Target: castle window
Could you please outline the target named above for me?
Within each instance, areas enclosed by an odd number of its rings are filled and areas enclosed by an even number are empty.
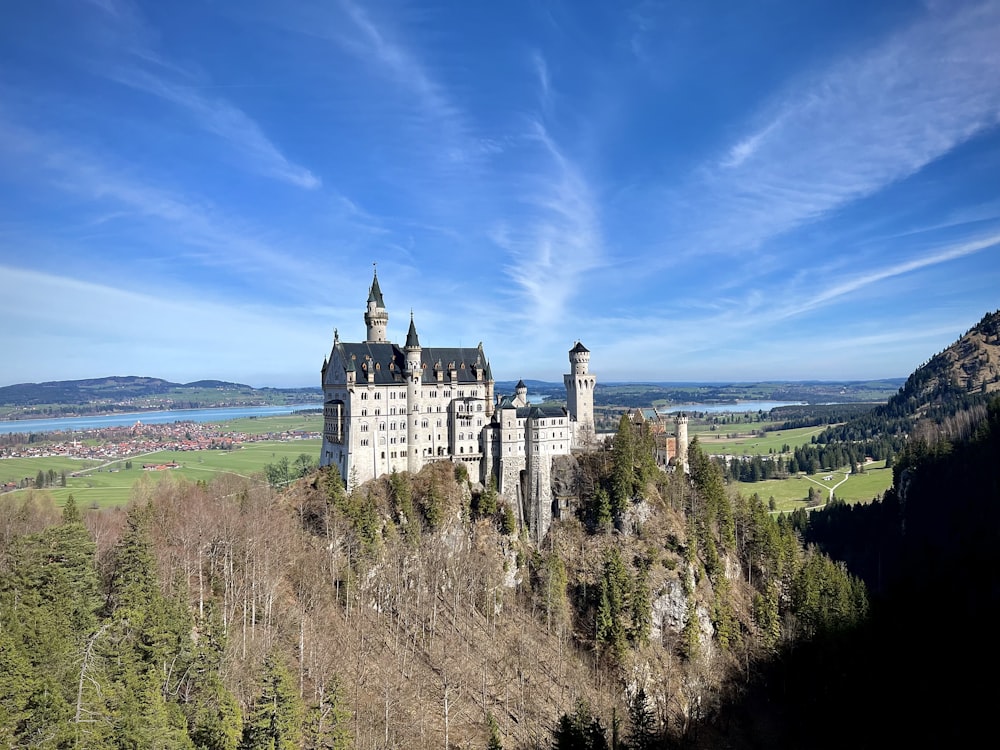
[[[421,424],[422,427],[426,429],[429,425],[428,420],[424,419]]]
[[[381,411],[380,408],[376,408],[374,411],[374,415],[376,416],[380,415]]]
[[[478,412],[482,412],[483,411],[483,407],[482,403],[478,403],[480,404],[477,404],[477,410]]]
[[[368,432],[370,426],[366,423],[362,423],[361,426],[361,432]]]
[[[464,398],[465,394],[464,390],[459,389],[461,390],[456,391],[459,398]],[[463,365],[463,370],[464,368],[464,363]]]
[[[451,390],[445,390],[444,393],[444,397],[446,398],[450,398],[452,394]]]
[[[381,400],[382,396],[381,392],[375,392],[374,397],[377,400]],[[378,365],[376,365],[376,369],[378,369]]]
[[[361,439],[360,444],[363,446],[367,446],[369,445],[369,441],[366,437],[366,439]]]
[[[367,400],[368,398],[368,393],[366,392],[362,392],[361,395],[361,399],[363,400]]]
[[[362,409],[361,412],[361,416],[367,416],[367,409]]]

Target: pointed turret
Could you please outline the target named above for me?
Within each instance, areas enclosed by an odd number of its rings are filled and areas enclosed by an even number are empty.
[[[515,393],[514,402],[520,406],[525,406],[528,404],[527,395],[527,387],[522,378],[520,379],[515,387]]]
[[[412,313],[411,311],[411,318],[405,344],[407,349],[414,348],[420,349],[420,345]]]
[[[367,309],[364,316],[367,329],[367,343],[384,343],[386,339],[386,330],[389,317],[387,312],[379,285],[376,271],[374,273],[367,304]]]

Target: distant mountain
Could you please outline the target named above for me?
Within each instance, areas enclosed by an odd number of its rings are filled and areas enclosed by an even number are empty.
[[[203,380],[182,384],[158,378],[131,376],[112,376],[103,378],[16,384],[0,388],[0,418],[8,419],[79,415],[125,411],[281,404],[321,401],[320,388],[278,389],[272,388],[257,389],[245,384],[216,380]]]

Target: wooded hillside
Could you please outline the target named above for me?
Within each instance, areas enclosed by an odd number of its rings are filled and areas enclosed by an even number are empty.
[[[80,513],[71,503],[59,515],[41,495],[0,506],[0,742],[13,746],[262,748],[267,747],[486,747],[491,738],[508,748],[574,747],[577,728],[616,747],[646,747],[641,742],[692,742],[752,669],[786,642],[848,627],[864,615],[868,603],[863,585],[820,554],[803,548],[788,521],[772,519],[758,499],[730,499],[714,466],[696,452],[690,477],[663,474],[633,449],[591,456],[587,469],[595,490],[578,517],[557,522],[541,550],[522,540],[490,488],[472,488],[463,470],[446,462],[429,466],[417,476],[396,475],[345,491],[335,472],[316,472],[280,496],[262,483],[229,477],[209,485],[169,481],[141,488],[129,509]],[[628,436],[618,446],[640,445],[642,436]]]

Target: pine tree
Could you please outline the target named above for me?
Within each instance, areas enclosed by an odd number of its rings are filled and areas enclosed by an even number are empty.
[[[255,701],[244,726],[243,740],[239,750],[297,750],[302,742],[302,707],[293,682],[287,671],[276,657],[268,657],[265,661],[260,694]]]
[[[489,739],[485,750],[503,750],[503,747],[500,736],[498,723],[492,713],[488,713],[487,718],[489,733]]]
[[[623,414],[619,421],[619,427],[613,442],[611,490],[612,514],[616,523],[620,523],[628,506],[635,494],[637,483],[635,460],[636,452],[635,437],[632,423],[627,414]]]
[[[644,645],[648,643],[652,620],[652,605],[648,579],[648,570],[647,566],[641,566],[636,575],[632,590],[633,592],[631,605],[632,623],[629,633],[629,638],[632,643],[638,645]]]
[[[343,705],[338,681],[334,679],[322,688],[318,702],[309,708],[306,717],[304,736],[306,750],[348,750],[351,746],[351,734],[348,727],[349,713]]]
[[[651,750],[657,745],[658,739],[655,719],[651,710],[648,705],[648,700],[644,689],[640,687],[629,706],[629,731],[628,746],[629,750]]]

